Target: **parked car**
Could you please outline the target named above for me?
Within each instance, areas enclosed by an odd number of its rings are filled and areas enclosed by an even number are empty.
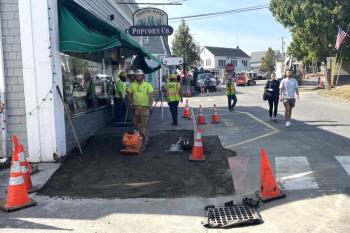
[[[236,85],[238,86],[242,86],[246,85],[249,86],[256,85],[256,82],[253,80],[249,78],[249,76],[243,73],[244,74],[237,74],[235,81],[236,79]]]
[[[217,81],[213,74],[214,73],[212,73],[208,71],[205,71],[201,72],[195,72],[193,75],[193,82],[195,89],[195,90],[200,91],[200,86],[203,81],[205,88],[210,90],[215,91],[217,90]]]

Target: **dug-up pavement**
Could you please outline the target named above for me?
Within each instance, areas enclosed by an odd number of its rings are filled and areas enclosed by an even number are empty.
[[[241,90],[239,97],[241,106],[236,107],[236,113],[231,113],[226,110],[226,98],[222,93],[215,96],[189,98],[197,114],[199,103],[205,107],[204,112],[207,122],[212,111],[211,106],[215,103],[220,107],[219,112],[221,119],[221,123],[217,125],[206,124],[202,127],[205,135],[218,135],[224,147],[237,152],[238,156],[229,161],[236,191],[230,195],[215,197],[206,197],[190,196],[178,198],[91,199],[79,198],[53,197],[38,195],[32,197],[39,203],[34,207],[11,213],[0,212],[0,226],[1,232],[123,232],[142,232],[153,233],[172,232],[176,233],[215,232],[250,232],[254,233],[263,232],[274,233],[281,232],[285,233],[312,232],[350,232],[350,225],[348,220],[350,216],[349,179],[345,171],[339,166],[334,166],[334,157],[327,157],[321,152],[328,153],[334,144],[343,149],[334,150],[334,155],[346,155],[343,152],[349,149],[348,140],[343,138],[344,132],[339,132],[336,136],[328,131],[317,128],[311,125],[298,122],[296,127],[290,130],[293,136],[285,131],[284,127],[271,125],[262,119],[260,112],[266,110],[256,107],[256,101],[261,96],[254,96],[262,86],[258,85],[248,90]],[[266,147],[273,170],[279,171],[280,176],[297,174],[297,178],[302,178],[301,184],[311,185],[306,189],[288,189],[288,187],[297,187],[299,180],[295,180],[291,177],[292,182],[285,181],[287,197],[261,205],[259,210],[264,222],[258,225],[229,229],[207,229],[202,226],[206,213],[204,207],[211,204],[221,206],[225,202],[232,200],[238,202],[246,195],[250,195],[259,188],[259,149],[271,140],[275,140],[279,143],[290,140],[292,142],[286,149],[275,146]],[[164,121],[159,107],[151,124],[154,126],[154,131],[161,130],[193,129],[192,121],[181,119],[179,127],[170,127],[168,109],[164,107]],[[283,164],[283,159],[276,159],[283,150],[294,151],[285,157],[306,156],[313,163],[312,170],[297,159],[296,164],[300,163],[301,171],[287,171],[290,167]],[[315,109],[305,104],[299,108],[311,109],[310,118],[318,120]],[[318,143],[319,135],[329,140],[330,144],[324,145]],[[319,98],[310,94],[310,104],[318,105]],[[328,166],[319,166],[321,161],[328,161]],[[307,140],[308,144],[300,144],[300,140]],[[276,161],[281,161],[283,167],[278,167]],[[1,184],[3,184],[4,172],[1,172]],[[310,133],[307,138],[302,136],[306,133]],[[305,122],[307,117],[299,116]],[[321,168],[315,169],[316,164]],[[326,178],[318,179],[321,175]],[[334,181],[337,176],[339,181]],[[52,172],[57,168],[51,168]],[[318,146],[317,151],[313,150]],[[321,158],[319,162],[317,156]]]

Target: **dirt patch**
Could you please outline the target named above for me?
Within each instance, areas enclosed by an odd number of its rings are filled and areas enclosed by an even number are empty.
[[[224,149],[221,145],[218,137],[204,137],[203,141],[206,158],[205,162],[189,162],[188,157],[192,150],[175,153],[165,152],[171,144],[175,143],[180,136],[184,138],[193,138],[192,131],[169,131],[165,133],[154,135],[150,139],[149,146],[142,155],[134,156],[127,156],[119,154],[121,137],[113,135],[100,135],[92,137],[86,146],[85,150],[88,160],[80,165],[78,155],[71,156],[52,177],[39,194],[53,196],[63,196],[93,198],[156,198],[175,197],[196,196],[209,197],[232,194],[234,192],[233,183],[227,160],[228,157],[236,156],[234,152]]]
[[[323,96],[334,99],[343,101],[350,102],[350,85],[343,85],[345,86],[340,86],[336,88],[334,88],[330,90],[323,90],[319,93]]]

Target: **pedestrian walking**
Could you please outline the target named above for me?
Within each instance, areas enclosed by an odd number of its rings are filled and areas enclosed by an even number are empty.
[[[115,84],[115,94],[116,112],[115,111],[116,120],[117,122],[121,122],[124,120],[126,112],[127,105],[126,98],[126,81],[127,73],[124,71],[122,71],[119,75],[119,79]]]
[[[199,82],[199,84],[201,92],[201,96],[204,96],[205,92],[205,84],[203,79],[200,79]]]
[[[286,127],[290,127],[291,125],[291,120],[292,110],[295,106],[296,98],[295,99],[296,94],[299,100],[299,95],[298,84],[296,79],[292,77],[292,73],[289,69],[286,72],[286,78],[283,79],[280,84],[280,101],[284,103],[285,109],[285,113]]]
[[[234,107],[235,107],[237,102],[236,91],[235,85],[232,79],[233,78],[229,78],[227,83],[226,86],[226,93],[228,100],[228,108],[230,112],[234,111]],[[232,102],[233,100],[233,104]]]
[[[139,129],[143,141],[143,145],[146,145],[148,141],[147,132],[148,121],[150,113],[150,109],[153,103],[153,94],[154,90],[151,84],[144,80],[145,78],[144,72],[139,68],[135,73],[136,82],[131,85],[128,90],[129,103],[133,110],[133,116],[134,126]]]
[[[278,122],[277,117],[278,108],[279,98],[279,88],[280,84],[278,80],[276,80],[276,75],[275,73],[271,73],[271,79],[266,82],[264,90],[265,90],[265,92],[266,98],[269,104],[269,112],[270,122],[272,122],[272,121],[276,123]]]
[[[175,74],[170,74],[169,78],[169,82],[165,84],[165,95],[168,102],[169,107],[172,117],[173,122],[170,124],[175,126],[178,125],[178,109],[179,101],[181,100],[182,103],[182,95],[181,86],[179,82],[177,82],[177,78]]]

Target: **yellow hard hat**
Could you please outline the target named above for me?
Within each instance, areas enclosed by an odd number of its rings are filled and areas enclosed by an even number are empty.
[[[120,72],[119,77],[127,77],[127,73],[125,71],[121,71],[123,72]]]
[[[177,79],[177,78],[176,74],[172,74],[174,73],[170,74],[169,79],[170,80],[172,80]]]

